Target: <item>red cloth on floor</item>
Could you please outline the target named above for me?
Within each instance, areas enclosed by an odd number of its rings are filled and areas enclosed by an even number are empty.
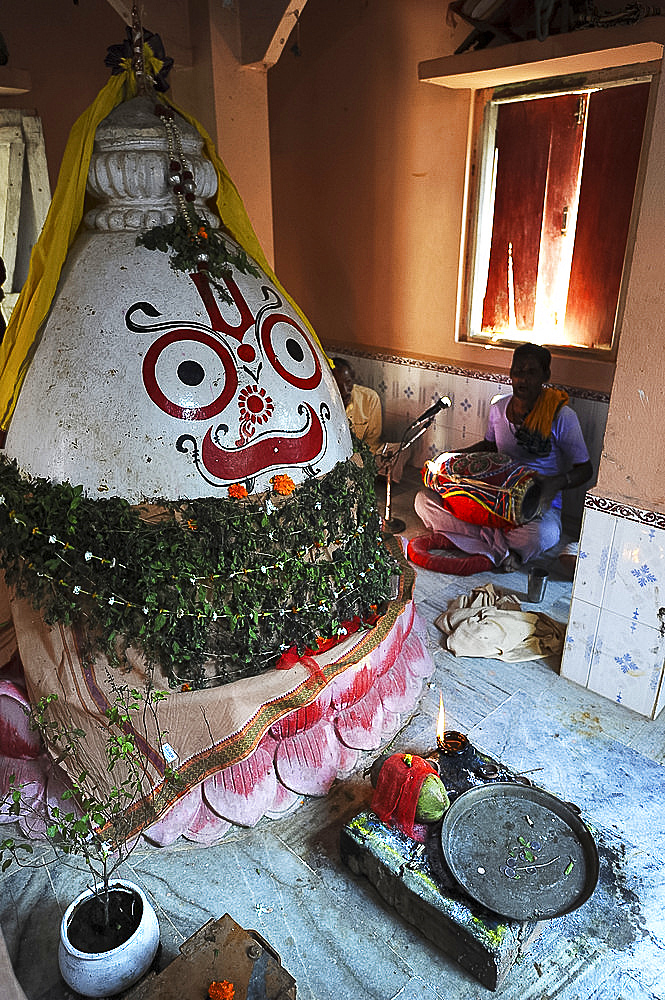
[[[371,805],[372,811],[386,824],[392,823],[408,836],[420,842],[424,842],[426,829],[424,825],[415,822],[415,814],[422,785],[428,775],[437,773],[433,766],[419,756],[399,753],[390,756],[380,769]]]

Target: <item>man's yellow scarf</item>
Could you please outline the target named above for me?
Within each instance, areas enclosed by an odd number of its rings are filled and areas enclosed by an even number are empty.
[[[518,442],[525,450],[536,455],[544,455],[549,454],[551,447],[551,436],[552,424],[561,407],[567,404],[569,398],[567,392],[546,386],[541,392],[536,403],[520,427],[518,427],[515,435]]]

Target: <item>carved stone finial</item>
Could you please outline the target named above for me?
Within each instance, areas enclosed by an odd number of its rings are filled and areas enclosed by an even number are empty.
[[[155,101],[145,96],[139,96],[116,107],[97,128],[88,177],[88,190],[99,200],[99,204],[84,215],[87,228],[105,231],[144,230],[152,226],[170,224],[177,214],[177,206],[169,179],[169,151],[167,133],[161,120],[155,113]],[[219,228],[219,221],[204,202],[216,193],[217,179],[213,165],[202,153],[202,140],[197,130],[178,115],[178,129],[188,164],[195,179],[196,197],[192,204],[195,211],[213,229]]]

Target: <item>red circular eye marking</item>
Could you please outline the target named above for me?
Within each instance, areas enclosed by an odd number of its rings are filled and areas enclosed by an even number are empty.
[[[289,317],[283,314],[273,313],[266,318],[261,328],[261,338],[266,354],[276,371],[289,383],[301,389],[313,389],[319,385],[322,375],[318,357],[311,345],[303,330]],[[298,335],[297,345],[302,350],[301,340],[305,342],[310,358],[314,363],[315,368],[313,374],[307,377],[299,377],[293,372],[288,370],[277,357],[271,339],[272,330],[277,323],[289,325]],[[294,363],[298,364],[298,359],[294,359]]]
[[[238,348],[237,353],[240,360],[246,363],[250,363],[254,361],[256,356],[256,353],[253,347],[249,344],[241,344]]]
[[[186,420],[201,420],[208,419],[220,413],[233,397],[237,388],[237,374],[233,359],[225,347],[206,333],[194,331],[175,330],[165,334],[153,343],[147,352],[143,362],[143,378],[146,389],[150,397],[157,406],[169,415]],[[208,346],[216,355],[224,368],[225,381],[222,392],[211,402],[203,407],[182,406],[167,397],[158,384],[156,374],[156,367],[162,351],[174,343],[186,343],[188,340]]]

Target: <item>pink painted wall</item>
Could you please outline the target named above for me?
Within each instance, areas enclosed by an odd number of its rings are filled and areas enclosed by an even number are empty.
[[[203,0],[188,4],[186,0],[142,0],[143,27],[161,36],[166,52],[175,62],[169,78],[171,100],[196,116],[216,142],[219,152],[239,190],[266,255],[271,259],[273,239],[266,72],[239,66],[226,41],[234,27],[225,22],[225,11],[220,3],[209,5]],[[0,96],[0,108],[35,108],[42,120],[52,189],[56,182],[61,159],[71,126],[107,81],[111,71],[103,64],[108,46],[124,41],[126,24],[106,0],[83,0],[78,6],[67,0],[20,0],[2,28],[10,53],[9,67],[27,70],[31,78],[31,92],[18,96]],[[124,1],[131,9],[131,0]]]
[[[32,88],[24,95],[0,96],[0,107],[35,109],[42,120],[51,185],[55,185],[62,156],[72,124],[91,102],[109,78],[111,72],[104,64],[107,48],[125,40],[125,22],[106,0],[83,0],[77,5],[68,0],[19,0],[3,18],[2,31],[9,50],[8,68],[28,70]],[[161,35],[168,55],[178,59],[180,66],[171,72],[172,99],[184,105],[191,100],[195,75],[191,67],[192,59],[187,5],[175,0],[143,0],[144,28]],[[131,0],[126,0],[126,6],[131,8]]]
[[[662,194],[665,181],[665,85],[661,79],[656,106],[628,293],[597,486],[592,492],[650,510],[665,513],[665,435],[662,428],[665,415],[665,383],[663,379],[663,316],[665,312],[665,277],[663,245],[665,230],[665,199]]]
[[[307,312],[323,342],[332,347],[356,347],[454,363],[489,371],[506,371],[512,351],[455,343],[455,328],[465,185],[465,166],[471,93],[418,82],[418,62],[453,53],[471,29],[461,22],[455,29],[446,24],[446,5],[437,0],[373,0],[361,4],[347,0],[312,0],[301,13],[300,57],[287,50],[268,76],[277,272]],[[553,379],[578,387],[609,391],[614,365],[559,357],[553,365]]]

